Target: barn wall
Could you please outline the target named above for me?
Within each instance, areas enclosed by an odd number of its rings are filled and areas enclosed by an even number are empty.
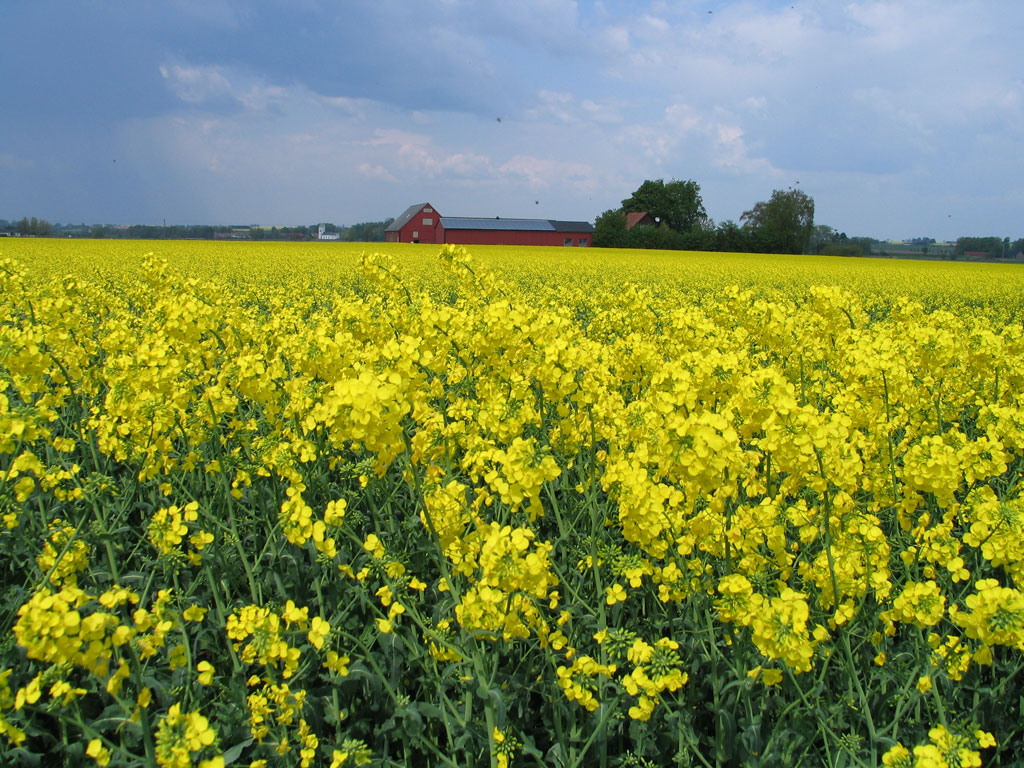
[[[501,230],[442,229],[439,233],[441,242],[456,244],[503,245],[528,245],[563,246],[566,239],[571,239],[573,247],[577,247],[582,238],[589,247],[592,233],[586,232],[568,232]]]
[[[433,243],[442,242],[439,238],[440,230],[440,216],[434,208],[428,213],[424,207],[400,230],[400,241],[408,243],[417,241],[421,243]],[[426,219],[431,223],[425,223]]]

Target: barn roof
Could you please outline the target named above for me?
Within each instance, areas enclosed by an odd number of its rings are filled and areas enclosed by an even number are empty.
[[[398,231],[403,227],[423,208],[431,204],[428,203],[410,205],[401,215],[385,228],[385,232]]]
[[[556,231],[575,232],[594,232],[594,227],[588,222],[580,221],[549,220]]]
[[[594,229],[590,223],[540,219],[481,218],[465,217],[441,217],[440,222],[445,229],[464,230],[521,231],[547,231],[590,232]]]
[[[647,222],[644,221],[649,219],[652,224],[654,220],[647,211],[642,212],[626,212],[626,229],[629,230],[638,225],[645,223]]]

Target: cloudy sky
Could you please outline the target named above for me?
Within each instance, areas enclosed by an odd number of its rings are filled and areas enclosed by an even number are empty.
[[[407,205],[428,200],[444,215],[590,219],[617,205],[645,179],[693,179],[700,184],[710,217],[735,220],[774,190],[797,186],[816,199],[816,222],[872,237],[1024,236],[1024,58],[1019,48],[1024,6],[1019,0],[700,0],[250,0],[12,0],[0,6],[0,218],[38,217],[60,222],[123,223],[347,224],[398,216]]]

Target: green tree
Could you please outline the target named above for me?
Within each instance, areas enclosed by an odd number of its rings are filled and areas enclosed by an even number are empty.
[[[728,252],[746,252],[752,250],[751,240],[749,231],[742,228],[735,222],[730,219],[720,223],[715,230],[714,250]]]
[[[861,236],[862,237],[853,237],[845,239],[844,242],[852,245],[856,245],[860,247],[863,255],[870,255],[878,248],[878,241],[874,240],[873,238]]]
[[[667,183],[659,179],[654,181],[647,180],[628,198],[622,201],[622,210],[626,212],[647,212],[661,225],[665,225],[679,233],[687,233],[703,224],[707,219],[707,214],[703,204],[699,185],[694,181],[673,180]]]
[[[812,232],[808,249],[812,252],[821,253],[824,248],[829,245],[838,244],[838,234],[831,226],[818,224],[814,226]]]
[[[48,236],[52,234],[53,230],[51,223],[44,219],[39,219],[34,216],[30,218],[24,217],[17,223],[17,230],[21,235],[36,236]]]
[[[791,188],[786,190],[774,190],[769,201],[756,203],[752,209],[743,213],[740,220],[744,227],[752,231],[760,248],[770,252],[785,253],[805,253],[809,247],[814,230],[814,200],[801,190]]]
[[[393,217],[383,221],[375,222],[363,222],[355,224],[348,228],[347,233],[347,240],[357,242],[383,242],[385,239],[385,228],[393,221]]]
[[[959,256],[968,252],[979,253],[983,253],[990,258],[997,258],[1002,256],[1004,244],[1004,240],[996,236],[989,236],[985,237],[960,237],[956,242],[955,254]]]
[[[607,247],[622,248],[629,247],[629,241],[625,215],[621,210],[609,209],[595,219],[595,229],[592,241],[594,247]]]
[[[686,248],[684,237],[670,227],[666,226],[654,227],[656,226],[639,225],[628,231],[628,247],[663,250],[682,250]]]

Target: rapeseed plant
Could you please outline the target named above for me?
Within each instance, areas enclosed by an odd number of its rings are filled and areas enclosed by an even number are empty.
[[[377,253],[287,245],[163,244],[152,254],[139,244],[21,242],[0,261],[0,543],[8,557],[0,599],[0,756],[11,761],[24,752],[105,765],[388,765],[645,764],[1012,765],[1024,760],[1020,678],[1024,664],[1024,515],[1019,484],[1024,448],[1024,356],[1020,274],[1005,267],[717,254],[529,251],[381,246]]]

